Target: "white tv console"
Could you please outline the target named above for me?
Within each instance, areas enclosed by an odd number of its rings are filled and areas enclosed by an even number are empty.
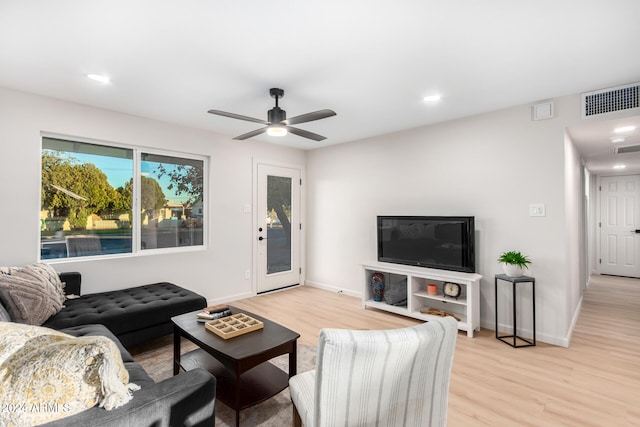
[[[467,273],[378,262],[363,264],[363,282],[362,303],[364,310],[368,307],[382,310],[426,321],[440,317],[420,312],[424,308],[433,308],[452,313],[459,318],[458,329],[466,331],[468,337],[473,337],[474,330],[480,330],[480,283],[481,275],[473,273]],[[386,287],[399,284],[406,279],[407,293],[407,306],[388,305],[383,298],[381,302],[374,301],[371,288],[371,276],[377,272],[384,274]],[[444,296],[442,288],[445,282],[458,283],[461,287],[461,294],[457,299]],[[436,284],[438,288],[438,294],[427,294],[427,284]]]

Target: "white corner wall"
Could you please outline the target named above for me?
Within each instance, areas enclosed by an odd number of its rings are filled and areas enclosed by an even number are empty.
[[[537,340],[567,346],[569,330],[575,308],[575,274],[568,267],[577,262],[573,243],[568,250],[566,223],[565,182],[565,127],[579,120],[579,96],[555,99],[555,118],[533,122],[530,106],[522,106],[492,113],[312,151],[307,154],[308,199],[307,256],[307,284],[357,295],[361,293],[361,263],[376,259],[375,217],[382,214],[423,215],[475,215],[477,272],[485,277],[481,280],[481,325],[494,330],[494,275],[503,272],[496,259],[504,250],[519,250],[531,257],[533,263],[528,274],[536,278]],[[519,311],[523,328],[531,330],[531,297],[524,291]],[[529,217],[530,203],[545,203],[546,217]],[[577,215],[572,206],[569,214]]]
[[[566,267],[566,284],[573,284],[567,288],[566,312],[571,315],[571,321],[569,326],[568,337],[570,338],[579,314],[582,303],[582,296],[588,282],[588,270],[587,255],[588,251],[587,228],[587,214],[584,168],[581,157],[576,148],[569,134],[565,132],[565,204],[566,208],[565,223],[565,236],[568,263]]]
[[[305,155],[303,151],[253,141],[238,142],[219,135],[128,115],[0,88],[0,148],[2,164],[0,168],[0,223],[3,227],[0,242],[0,265],[21,265],[36,261],[39,252],[40,166],[40,131],[75,137],[164,149],[209,156],[209,205],[211,220],[209,230],[209,247],[205,250],[173,254],[126,257],[88,261],[68,261],[54,264],[56,271],[78,271],[83,274],[83,293],[117,289],[160,281],[172,282],[202,294],[211,302],[231,300],[252,295],[252,281],[245,279],[244,271],[252,268],[252,244],[253,216],[243,212],[244,204],[252,204],[253,158],[304,165]]]

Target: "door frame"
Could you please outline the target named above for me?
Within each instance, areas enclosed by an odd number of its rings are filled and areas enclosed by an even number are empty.
[[[594,269],[596,274],[603,274],[601,269],[602,249],[601,226],[598,225],[602,223],[602,193],[601,189],[602,185],[602,178],[626,176],[640,176],[640,174],[634,173],[621,173],[617,174],[605,174],[597,175],[596,184],[594,190],[597,196],[596,201],[597,199],[595,212],[596,220],[593,227],[595,236],[595,248],[596,256],[595,258],[596,268]]]
[[[300,189],[300,223],[302,226],[300,232],[299,252],[300,267],[301,271],[300,276],[300,285],[304,284],[306,280],[306,179],[306,173],[304,165],[296,163],[280,162],[264,159],[252,158],[253,166],[252,213],[253,213],[251,222],[252,230],[251,234],[252,242],[251,246],[252,250],[252,271],[251,275],[252,289],[252,295],[258,295],[257,285],[258,279],[258,240],[259,234],[257,230],[260,225],[259,218],[262,213],[258,212],[258,177],[259,179],[258,169],[259,165],[287,168],[299,170],[301,182]],[[270,292],[276,292],[290,288],[275,290]]]

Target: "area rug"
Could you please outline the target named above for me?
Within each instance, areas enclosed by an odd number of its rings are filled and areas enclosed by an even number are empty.
[[[245,426],[279,427],[292,425],[292,406],[290,398],[289,389],[287,388],[275,396],[255,406],[242,410],[240,414],[240,425]],[[152,341],[145,345],[136,347],[130,350],[135,360],[142,366],[156,383],[173,375],[173,340],[171,336]],[[316,347],[298,344],[297,349],[297,372],[301,373],[315,368],[316,356]],[[235,426],[235,412],[220,401],[216,401],[216,426]],[[283,355],[272,359],[272,363],[288,373],[288,355]],[[195,344],[183,339],[181,349],[183,353],[196,348]]]

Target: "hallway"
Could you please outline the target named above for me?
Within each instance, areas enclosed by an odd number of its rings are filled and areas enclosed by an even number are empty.
[[[638,404],[640,397],[640,280],[620,277],[593,275],[590,279],[589,286],[584,295],[582,310],[574,331],[569,348],[569,353],[575,373],[584,383],[584,397],[594,394],[593,399],[587,397],[591,402],[589,406],[601,416],[603,407],[611,405],[607,410],[613,417],[607,425],[640,425],[640,408]]]

